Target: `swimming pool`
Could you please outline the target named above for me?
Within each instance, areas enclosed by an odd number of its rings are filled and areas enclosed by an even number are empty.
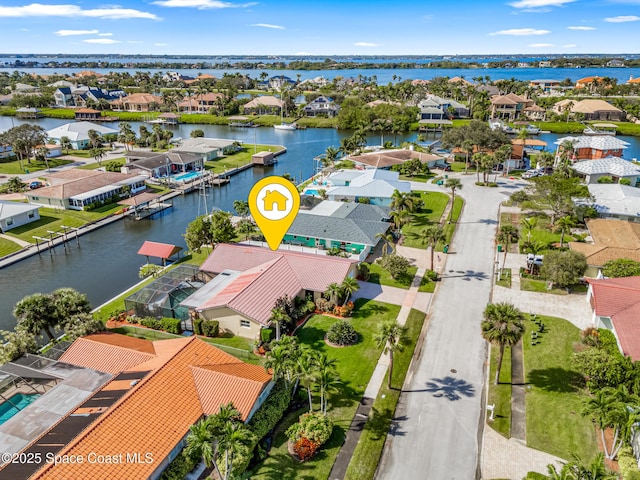
[[[188,172],[173,177],[174,180],[178,181],[182,181],[184,182],[193,180],[201,176],[201,172]]]
[[[318,190],[312,189],[306,189],[303,193],[307,195],[317,196],[319,194]]]
[[[4,423],[42,395],[38,394],[27,394],[19,393],[12,396],[6,401],[0,404],[0,424]]]

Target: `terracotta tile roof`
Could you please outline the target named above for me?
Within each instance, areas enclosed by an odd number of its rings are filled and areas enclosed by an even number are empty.
[[[155,354],[104,342],[100,340],[95,340],[90,337],[79,338],[70,346],[60,359],[60,361],[112,374],[116,374],[122,371],[128,370],[154,358]]]
[[[594,311],[596,315],[611,318],[618,339],[625,355],[629,355],[635,361],[640,359],[640,277],[626,277],[624,278],[594,279],[587,279],[591,286]]]
[[[166,259],[178,253],[182,248],[175,245],[156,242],[149,241],[145,241],[137,253],[141,255]]]
[[[150,477],[187,433],[190,426],[199,420],[206,411],[215,412],[217,402],[226,403],[232,400],[245,419],[250,414],[260,394],[270,381],[270,376],[259,372],[260,367],[248,366],[230,355],[195,337],[154,342],[154,348],[157,354],[157,368],[138,382],[118,401],[60,451],[58,455],[82,455],[85,459],[92,452],[112,455],[130,452],[149,452],[153,457],[153,462],[114,464],[94,463],[46,465],[31,478],[60,480],[79,479],[87,480],[118,479],[141,479]],[[238,368],[236,376],[233,366]],[[101,344],[94,341],[93,346]]]
[[[124,335],[120,335],[109,332],[102,332],[83,337],[84,339],[116,346],[145,353],[156,354],[153,342],[148,340]]]
[[[590,244],[578,242],[569,242],[570,249],[584,254],[587,258],[587,262],[589,265],[601,267],[608,261],[623,258],[627,258],[640,262],[640,224],[621,220],[605,219],[593,219],[587,221],[587,226],[592,237],[594,243]]]

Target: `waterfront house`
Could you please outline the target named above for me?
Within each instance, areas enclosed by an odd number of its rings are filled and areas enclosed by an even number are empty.
[[[277,75],[268,79],[267,83],[268,87],[276,90],[280,90],[284,87],[291,86],[295,86],[296,82],[290,78],[284,75]]]
[[[204,272],[215,276],[212,280],[181,303],[193,312],[192,316],[218,320],[221,331],[227,331],[240,336],[253,339],[260,338],[260,329],[272,326],[271,313],[277,299],[284,296],[305,298],[310,295],[313,299],[318,299],[331,283],[341,283],[348,276],[355,277],[356,261],[338,257],[281,250],[273,251],[266,248],[236,244],[218,244],[200,268]]]
[[[565,100],[557,103],[553,110],[559,113],[563,113],[568,107],[572,115],[580,114],[583,120],[601,120],[618,121],[622,120],[624,116],[624,112],[616,107],[605,101],[600,99],[588,99],[579,101]]]
[[[420,109],[420,119],[427,119],[428,117],[423,116],[423,108],[436,107],[446,114],[440,119],[458,118],[469,117],[469,108],[453,99],[440,97],[441,96],[430,94],[417,105]],[[437,117],[429,117],[432,119],[437,119]]]
[[[75,104],[73,100],[72,87],[70,86],[64,86],[62,87],[58,87],[53,94],[55,105],[59,107],[63,107],[74,106]]]
[[[207,114],[211,109],[215,109],[218,107],[219,103],[224,96],[220,93],[206,92],[208,93],[198,94],[191,96],[186,96],[183,100],[178,103],[178,110],[183,113],[196,113]]]
[[[202,155],[172,150],[168,152],[162,153],[141,151],[137,152],[135,151],[125,153],[127,161],[122,168],[122,173],[141,175],[151,178],[161,178],[166,176],[200,170],[203,168],[203,159]]]
[[[569,248],[574,251],[579,252],[585,255],[589,267],[585,275],[591,277],[596,277],[600,268],[608,261],[625,258],[640,262],[640,223],[611,218],[603,219],[587,219],[586,225],[593,243],[577,242],[569,242]],[[634,220],[639,219],[635,216]]]
[[[96,103],[103,102],[111,102],[127,95],[123,90],[108,90],[95,87],[80,86],[71,89],[73,98],[71,106],[85,107],[90,102]]]
[[[117,200],[128,191],[132,194],[138,193],[146,188],[145,182],[146,176],[92,170],[71,169],[44,175],[50,186],[25,192],[25,196],[30,204],[59,209],[84,210],[97,203],[105,203]]]
[[[304,106],[304,114],[309,117],[324,116],[330,118],[335,117],[338,113],[340,108],[331,98],[324,96],[319,96]]]
[[[59,385],[43,396],[40,401],[50,398],[48,406],[57,413],[53,424],[49,410],[40,410],[41,418],[31,417],[30,431],[47,422],[49,426],[30,441],[21,451],[31,458],[52,454],[87,459],[80,463],[33,462],[27,465],[7,464],[0,471],[0,477],[16,480],[62,478],[158,479],[173,459],[181,453],[191,426],[206,416],[218,413],[221,406],[231,402],[239,412],[243,422],[248,422],[267,398],[273,387],[271,377],[262,366],[247,364],[196,337],[152,341],[111,333],[99,333],[76,339],[60,358],[59,368],[69,370],[85,369],[75,383],[94,382],[80,395],[74,385]],[[55,408],[50,404],[56,399]]]
[[[352,201],[357,202],[361,199],[367,199],[370,204],[382,206],[390,206],[393,193],[397,190],[401,192],[411,192],[411,187],[409,182],[399,180],[399,172],[377,169],[369,169],[367,170],[340,170],[329,175],[328,182],[331,186],[326,189],[326,193],[329,200],[342,201]]]
[[[361,261],[374,250],[376,245],[380,242],[380,236],[386,234],[391,225],[389,221],[389,208],[380,206],[349,202],[322,201],[309,210],[300,210],[293,223],[284,236],[283,243],[321,249],[328,249],[337,248],[348,253],[359,255]]]
[[[610,85],[604,85],[605,77],[595,76],[589,76],[577,80],[575,84],[575,89],[587,89],[592,92],[595,91],[598,86],[602,86],[609,87]]]
[[[569,155],[571,161],[602,159],[608,157],[622,157],[624,150],[628,148],[629,143],[609,135],[602,135],[598,136],[574,136],[562,137],[553,142],[556,146],[556,163],[564,152],[566,146],[571,145],[572,151]]]
[[[205,161],[210,161],[225,155],[231,154],[237,152],[240,148],[237,141],[228,139],[218,139],[203,137],[183,139],[179,145],[172,150],[172,152],[183,153],[189,153],[200,156]]]
[[[71,141],[72,149],[85,149],[89,147],[89,137],[88,132],[91,130],[95,130],[101,135],[116,135],[120,132],[115,129],[94,123],[85,121],[78,122],[71,122],[47,131],[48,138],[54,140],[59,144],[62,137],[66,137]]]
[[[81,108],[74,111],[75,119],[79,121],[95,121],[100,119],[102,115],[102,111],[89,108]]]
[[[356,168],[362,167],[366,168],[389,169],[396,165],[401,165],[409,160],[418,159],[423,164],[431,168],[446,165],[446,159],[439,155],[422,152],[418,152],[410,149],[396,149],[394,150],[383,150],[360,155],[348,156],[347,160],[355,162]]]
[[[9,230],[32,222],[40,219],[38,206],[18,202],[6,201],[0,200],[0,233],[5,233]]]
[[[146,93],[136,93],[119,98],[110,102],[112,110],[120,110],[136,112],[146,112],[157,111],[158,109],[163,103],[162,97]]]
[[[596,184],[601,177],[610,177],[614,183],[618,183],[622,179],[629,179],[631,186],[637,186],[640,181],[640,166],[629,161],[618,157],[607,157],[602,159],[578,161],[571,166],[577,174],[584,179],[587,184]]]
[[[560,86],[561,81],[550,79],[538,79],[536,80],[532,80],[529,82],[529,86],[543,91],[544,93],[548,93],[553,90]]]
[[[631,358],[634,362],[640,360],[640,297],[640,277],[590,279],[586,279],[589,285],[587,297],[593,311],[593,325],[598,328],[606,328],[614,334],[619,349],[622,354]]]
[[[266,114],[279,115],[284,106],[284,102],[278,97],[264,95],[266,96],[259,96],[251,100],[242,107],[244,112],[244,113],[261,115]]]
[[[496,95],[491,98],[491,118],[499,118],[511,121],[518,119],[523,113],[526,107],[529,107],[535,103],[531,100],[512,93],[504,95]]]

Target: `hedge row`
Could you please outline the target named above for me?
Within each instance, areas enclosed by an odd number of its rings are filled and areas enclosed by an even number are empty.
[[[144,317],[140,319],[134,319],[141,325],[151,329],[158,330],[166,331],[166,332],[179,335],[182,331],[181,326],[181,320],[176,318],[164,317],[160,319],[157,319],[153,317]]]
[[[193,321],[194,334],[201,335],[212,338],[219,336],[219,321],[215,320],[205,320],[198,318]]]

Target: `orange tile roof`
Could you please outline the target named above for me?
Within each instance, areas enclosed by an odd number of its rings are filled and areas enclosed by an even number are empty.
[[[94,341],[90,337],[78,338],[61,357],[59,361],[113,374],[128,370],[155,357],[153,353],[148,353],[98,341]]]
[[[640,261],[640,224],[621,220],[607,219],[594,219],[586,221],[587,227],[592,237],[594,244],[589,244],[578,242],[569,242],[569,249],[583,253],[587,258],[587,264],[594,266],[602,266],[608,261],[623,258],[628,258],[636,261]]]
[[[38,479],[66,480],[80,478],[84,480],[121,479],[143,479],[152,475],[194,424],[207,412],[216,412],[216,404],[233,402],[245,419],[249,415],[259,396],[270,380],[269,375],[258,372],[261,367],[247,365],[234,357],[195,337],[152,342],[157,354],[154,371],[146,376],[117,402],[57,454],[83,456],[86,460],[91,452],[107,455],[122,454],[125,461],[127,452],[139,452],[152,454],[153,462],[113,464],[105,463],[94,463],[46,465],[31,478]],[[152,366],[154,359],[145,363]],[[93,341],[94,346],[101,343]]]
[[[156,242],[149,241],[145,241],[137,253],[141,255],[156,257],[160,258],[165,259],[169,258],[179,252],[182,248],[175,245]]]

